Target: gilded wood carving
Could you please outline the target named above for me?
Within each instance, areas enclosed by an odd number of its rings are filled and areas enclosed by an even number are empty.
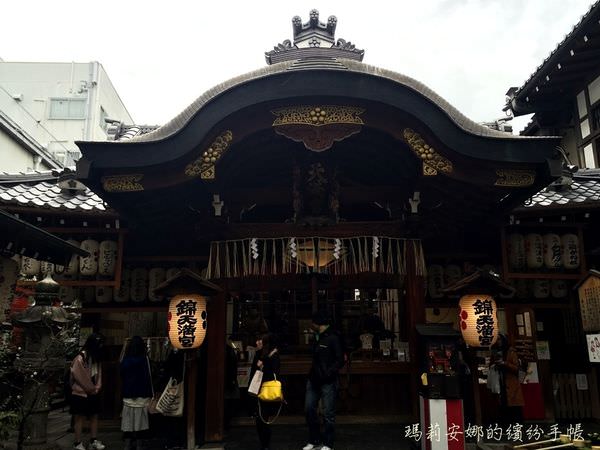
[[[533,185],[535,178],[535,171],[531,170],[521,169],[497,169],[496,174],[498,178],[495,183],[496,186],[513,187],[524,187]]]
[[[206,150],[202,153],[201,157],[186,166],[185,171],[185,175],[192,177],[200,175],[201,179],[215,179],[216,174],[215,167],[216,164],[233,140],[233,134],[229,129],[220,134]]]
[[[442,156],[417,133],[413,130],[409,128],[403,129],[403,135],[406,141],[415,154],[423,161],[423,175],[428,176],[434,176],[438,174],[438,172],[449,173],[453,172],[453,165],[451,161]]]
[[[282,108],[272,111],[276,118],[272,125],[277,133],[297,142],[302,142],[307,149],[317,152],[328,150],[333,144],[359,132],[364,123],[360,117],[364,109],[356,107],[329,105],[322,106],[298,106]]]
[[[126,175],[122,175],[106,176],[101,178],[102,185],[105,192],[128,192],[143,191],[144,188],[140,182],[143,178],[143,174],[130,174]]]

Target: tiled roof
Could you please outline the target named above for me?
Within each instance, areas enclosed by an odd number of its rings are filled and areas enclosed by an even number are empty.
[[[546,188],[535,195],[523,206],[527,209],[534,208],[557,208],[561,207],[568,208],[579,208],[583,207],[600,208],[600,169],[584,169],[577,172],[574,176],[572,186],[557,190],[553,187]]]
[[[435,104],[450,117],[455,124],[467,132],[484,137],[508,139],[533,139],[548,138],[544,136],[519,136],[486,127],[469,119],[434,91],[413,78],[388,70],[365,64],[361,62],[337,58],[310,58],[305,60],[287,61],[271,65],[226,81],[208,90],[198,98],[182,112],[169,122],[154,130],[144,134],[138,134],[127,140],[115,139],[119,142],[148,142],[159,141],[177,133],[204,107],[214,99],[227,91],[251,81],[285,73],[291,71],[312,70],[346,71],[384,78],[417,92]]]
[[[542,75],[542,72],[547,70],[551,59],[560,52],[568,48],[567,44],[573,39],[575,39],[577,33],[584,23],[591,19],[600,6],[600,0],[593,3],[587,12],[582,16],[580,20],[573,28],[555,48],[535,70],[523,84],[512,93],[512,98],[517,98],[527,89],[529,84]]]
[[[5,205],[13,205],[67,210],[72,211],[101,212],[106,212],[107,208],[103,200],[90,190],[73,194],[65,192],[54,182],[44,181],[33,185],[23,183],[6,185],[0,184],[0,204]]]
[[[108,140],[123,141],[129,140],[137,136],[140,136],[155,130],[160,127],[157,125],[127,125],[120,122],[114,122],[110,124],[107,130]]]

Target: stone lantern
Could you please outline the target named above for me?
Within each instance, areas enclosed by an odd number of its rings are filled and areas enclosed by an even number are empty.
[[[53,306],[59,295],[59,285],[48,274],[45,278],[36,284],[34,296],[35,304],[14,316],[13,323],[24,330],[24,341],[23,348],[15,364],[17,370],[24,374],[23,408],[24,412],[24,447],[28,449],[47,449],[55,446],[47,442],[47,422],[49,410],[49,381],[64,370],[65,359],[64,350],[60,340],[55,337],[59,331],[75,319],[75,314],[67,313],[61,306]]]

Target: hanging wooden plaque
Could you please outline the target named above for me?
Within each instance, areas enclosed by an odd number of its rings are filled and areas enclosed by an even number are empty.
[[[600,277],[593,272],[591,272],[589,276],[578,286],[578,291],[580,303],[580,310],[582,322],[582,327],[585,332],[591,332],[600,331]]]

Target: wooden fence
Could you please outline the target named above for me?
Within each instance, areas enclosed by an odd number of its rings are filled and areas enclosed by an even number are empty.
[[[555,406],[555,415],[558,420],[569,419],[587,419],[592,418],[592,393],[591,386],[588,386],[588,390],[579,390],[577,387],[576,374],[572,373],[559,373],[553,375],[553,383]],[[590,379],[590,374],[586,374],[589,385]]]

